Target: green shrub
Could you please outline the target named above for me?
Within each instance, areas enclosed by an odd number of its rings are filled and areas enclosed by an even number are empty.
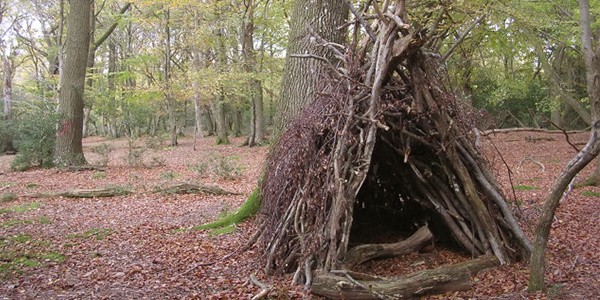
[[[17,194],[8,192],[0,195],[0,203],[10,202],[15,200],[18,198]]]
[[[206,177],[209,171],[209,167],[207,163],[205,162],[198,162],[198,163],[190,165],[188,167],[189,170],[195,173],[201,177]]]
[[[215,163],[213,167],[213,172],[218,176],[222,178],[222,179],[231,180],[235,179],[241,176],[241,168],[238,166],[233,158],[225,157],[220,157]]]
[[[128,144],[128,153],[125,159],[127,164],[132,167],[139,167],[144,166],[144,155],[146,151],[145,147],[138,146],[136,145],[134,140],[133,139],[129,139]]]
[[[57,118],[56,114],[40,111],[23,115],[14,123],[14,145],[18,152],[11,165],[12,170],[23,171],[33,167],[53,167],[53,155],[55,140]]]
[[[153,150],[161,150],[167,138],[166,135],[162,134],[157,134],[159,135],[151,136],[147,137],[145,141],[146,147]]]
[[[100,166],[104,166],[108,165],[110,154],[113,150],[112,146],[106,143],[102,143],[102,144],[96,146],[92,148],[93,152],[99,155],[100,159],[95,163]]]

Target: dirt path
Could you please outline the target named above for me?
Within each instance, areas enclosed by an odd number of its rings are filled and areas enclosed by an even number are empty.
[[[91,151],[106,142],[113,148],[104,171],[77,171],[35,170],[18,173],[11,172],[8,167],[12,157],[0,156],[0,195],[17,194],[19,198],[0,203],[0,299],[211,299],[249,298],[259,292],[258,288],[248,282],[248,276],[255,273],[261,281],[277,287],[270,295],[275,298],[307,298],[300,288],[289,288],[290,276],[267,277],[262,273],[257,250],[253,249],[226,261],[218,260],[244,243],[255,230],[255,222],[245,222],[231,234],[217,237],[191,228],[239,206],[255,186],[267,151],[266,147],[248,149],[236,146],[243,141],[237,138],[231,146],[214,146],[211,139],[201,140],[197,151],[192,150],[191,140],[183,140],[181,147],[149,149],[145,143],[138,143],[139,149],[146,149],[142,156],[145,164],[153,167],[130,167],[126,161],[129,147],[125,140],[108,141],[94,138],[85,141],[86,156],[90,162],[101,162],[103,157]],[[561,206],[555,222],[550,243],[548,279],[553,285],[550,291],[562,299],[590,299],[600,293],[600,200],[599,188],[583,188],[572,191]],[[484,147],[495,166],[506,193],[512,199],[511,180],[519,204],[523,222],[533,225],[538,218],[540,205],[550,184],[574,152],[561,135],[530,133],[497,134],[492,139],[502,158],[488,141]],[[471,291],[431,298],[485,298],[500,296],[504,299],[542,296],[525,294],[527,267],[522,263],[479,274]],[[53,192],[73,188],[96,188],[111,185],[135,191],[132,195],[94,199],[34,198],[34,194]],[[444,261],[444,256],[453,256],[444,249],[438,249],[426,255],[416,254],[407,258],[373,262],[363,267],[367,270],[373,270],[390,275],[397,274],[415,261],[434,262]],[[177,183],[187,182],[215,185],[240,194],[227,196],[162,194],[153,192],[154,187]],[[571,138],[576,142],[586,141],[587,135],[581,134]],[[506,161],[512,172],[511,179],[501,159]],[[199,263],[214,261],[214,265],[194,267]]]

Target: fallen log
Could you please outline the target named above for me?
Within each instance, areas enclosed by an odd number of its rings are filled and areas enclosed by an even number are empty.
[[[423,226],[407,239],[396,243],[380,244],[366,244],[357,246],[349,250],[344,261],[345,267],[351,269],[355,266],[370,260],[380,258],[386,258],[400,256],[417,250],[430,241],[434,237],[427,226]]]
[[[215,195],[241,195],[238,193],[227,191],[217,186],[203,185],[199,185],[187,183],[181,183],[172,186],[157,188],[153,191],[158,193],[175,194],[188,194],[207,193]]]
[[[45,195],[43,196],[52,197],[56,197],[60,196],[70,198],[89,198],[106,197],[110,197],[122,195],[127,195],[133,192],[129,190],[121,187],[110,187],[108,188],[86,189],[79,189],[69,190],[61,192]]]
[[[428,294],[435,294],[459,290],[465,290],[470,288],[470,277],[482,270],[499,265],[499,260],[493,256],[483,256],[466,262],[443,266],[433,269],[419,271],[405,276],[395,278],[370,280],[368,276],[361,276],[363,279],[357,279],[356,273],[341,271],[342,276],[329,273],[322,273],[315,276],[311,289],[311,293],[331,299],[374,299],[397,298],[410,298],[422,296]]]

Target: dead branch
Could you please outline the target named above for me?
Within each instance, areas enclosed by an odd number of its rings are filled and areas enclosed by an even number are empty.
[[[235,192],[227,191],[218,186],[204,185],[200,185],[188,183],[179,183],[171,186],[161,187],[154,188],[154,192],[158,193],[173,194],[191,194],[206,193],[216,195],[240,195],[240,193]]]
[[[529,161],[539,166],[542,172],[545,172],[545,166],[540,162],[530,157],[526,157],[522,159],[521,159],[518,164],[517,167],[517,171],[519,171],[524,163],[528,161]]]
[[[271,287],[261,282],[256,278],[254,274],[252,274],[249,279],[252,283],[262,289],[261,290],[261,291],[253,297],[250,299],[255,300],[263,299],[266,295],[267,297],[271,290]]]
[[[324,296],[330,299],[378,299],[413,298],[425,295],[450,291],[470,289],[470,277],[482,270],[499,265],[498,259],[492,256],[483,256],[476,259],[460,263],[444,266],[434,269],[420,271],[405,276],[388,279],[357,279],[352,277],[350,273],[346,273],[344,277],[327,273],[321,273],[316,276],[311,290],[313,294]]]

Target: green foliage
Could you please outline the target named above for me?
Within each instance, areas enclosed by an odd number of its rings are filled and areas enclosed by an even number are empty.
[[[57,116],[51,112],[45,111],[36,111],[31,113],[20,116],[15,123],[14,128],[15,136],[14,143],[18,153],[11,165],[12,170],[23,171],[33,167],[53,167],[53,155],[55,140]]]
[[[133,139],[129,139],[128,142],[128,152],[126,157],[125,158],[126,163],[130,166],[133,167],[140,167],[144,166],[144,155],[147,149],[144,147],[136,145],[135,141]]]
[[[163,147],[168,137],[164,134],[157,134],[159,135],[150,136],[145,139],[145,143],[147,148],[154,150],[161,150]]]
[[[107,166],[110,158],[110,154],[113,150],[113,148],[110,144],[106,143],[102,143],[102,144],[96,146],[92,148],[92,151],[100,156],[100,158],[96,163],[97,165],[102,166]]]
[[[533,186],[525,185],[517,185],[513,187],[514,189],[515,190],[520,191],[524,191],[539,190],[539,188]]]
[[[0,194],[0,203],[12,202],[13,201],[18,199],[18,198],[17,194],[8,192]]]
[[[226,227],[236,224],[240,223],[250,217],[256,214],[260,208],[261,200],[259,190],[255,189],[248,198],[237,211],[220,216],[217,220],[206,224],[192,227],[193,229],[198,230],[214,229]]]
[[[231,180],[237,179],[242,174],[241,167],[238,166],[235,158],[227,157],[220,157],[212,161],[213,165],[213,172],[222,179]]]
[[[207,163],[201,161],[194,164],[188,166],[188,169],[201,177],[205,177],[207,176],[209,171],[209,167]]]

